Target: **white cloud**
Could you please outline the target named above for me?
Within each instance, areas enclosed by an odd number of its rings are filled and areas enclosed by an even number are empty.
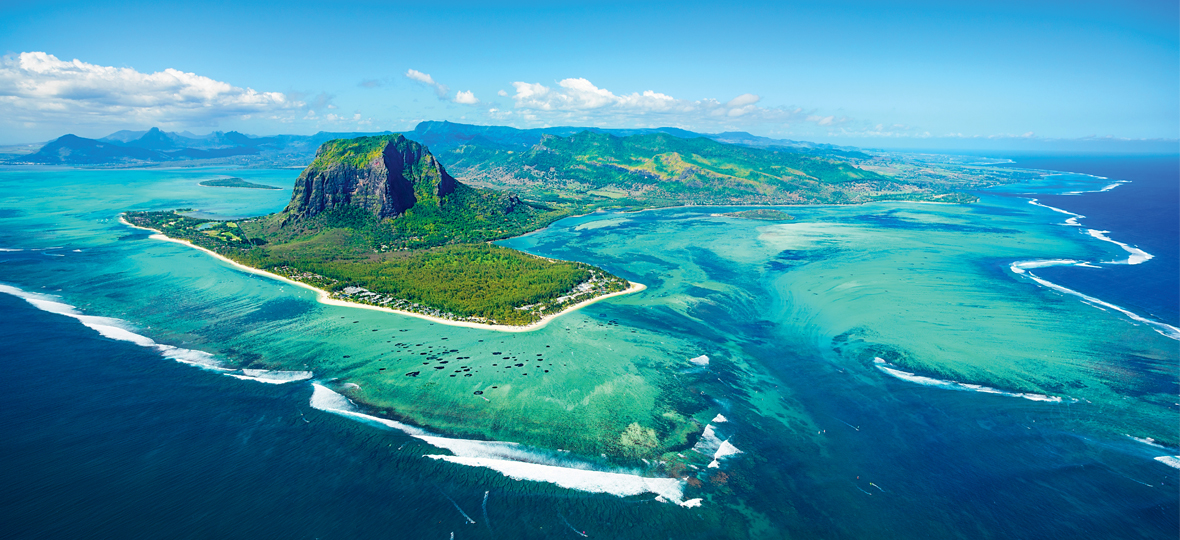
[[[157,73],[142,73],[133,69],[94,65],[79,60],[65,61],[45,52],[25,52],[0,58],[0,115],[10,122],[63,123],[177,124],[208,125],[225,118],[244,118],[251,115],[303,108],[304,104],[277,92],[261,92],[170,68]]]
[[[434,90],[434,91],[439,100],[468,105],[475,105],[480,102],[471,91],[458,91],[452,99],[450,93],[448,86],[435,81],[431,75],[412,69],[408,69],[404,76],[410,79],[420,83]]]
[[[447,99],[449,94],[449,90],[447,86],[436,82],[430,75],[413,69],[408,69],[404,76],[418,82],[433,89],[438,97],[443,100]]]
[[[458,91],[453,101],[460,104],[474,105],[479,103],[479,100],[474,96],[473,92],[469,91]]]
[[[800,108],[760,107],[761,96],[753,94],[742,94],[724,103],[715,99],[686,100],[650,90],[618,95],[605,88],[600,88],[583,78],[568,78],[558,82],[554,89],[539,83],[513,82],[516,93],[512,97],[516,108],[521,110],[523,119],[539,119],[546,117],[546,121],[577,122],[618,125],[644,122],[705,128],[722,128],[763,124],[783,126],[800,123],[828,126],[847,120],[834,117],[821,117],[806,113]]]

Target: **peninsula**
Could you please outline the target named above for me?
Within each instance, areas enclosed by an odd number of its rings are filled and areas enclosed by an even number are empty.
[[[564,311],[605,296],[640,290],[639,286],[588,264],[546,259],[489,243],[535,230],[570,214],[569,210],[528,203],[509,193],[470,187],[453,179],[426,148],[397,134],[328,141],[321,146],[315,159],[296,180],[289,205],[280,213],[234,221],[207,220],[184,215],[183,210],[163,212],[126,212],[123,219],[131,225],[156,231],[171,239],[185,241],[234,262],[318,289],[329,299],[482,326],[530,327]]]

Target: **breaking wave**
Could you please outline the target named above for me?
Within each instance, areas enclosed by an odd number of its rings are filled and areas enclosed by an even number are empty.
[[[469,466],[488,468],[514,479],[553,483],[561,487],[596,493],[607,493],[622,497],[648,493],[652,493],[679,504],[683,501],[683,485],[681,480],[673,478],[652,478],[629,473],[596,470],[591,464],[560,456],[512,442],[470,440],[441,437],[425,430],[396,421],[365,414],[346,397],[318,383],[314,383],[310,404],[313,408],[357,420],[371,425],[398,430],[435,447],[449,450],[453,455],[426,455],[433,459]]]
[[[897,378],[918,384],[954,390],[979,392],[1021,398],[1036,401],[1061,403],[1063,399],[1057,396],[1050,396],[1041,394],[1008,392],[980,385],[931,378],[900,370],[890,365],[883,359],[877,357],[873,359],[875,367],[888,374]]]
[[[60,302],[58,297],[25,291],[16,287],[0,284],[0,293],[13,295],[44,311],[73,318],[108,339],[130,342],[140,346],[156,350],[164,357],[178,362],[221,373],[241,379],[276,384],[308,379],[312,377],[311,372],[295,371],[241,370],[226,367],[211,354],[203,351],[182,348],[155,342],[150,338],[128,330],[126,322],[116,318],[86,315],[77,310],[75,306]]]
[[[1035,275],[1029,270],[1057,266],[1074,266],[1100,268],[1099,264],[1137,265],[1154,258],[1152,254],[1135,247],[1106,236],[1111,231],[1101,231],[1093,229],[1086,229],[1087,234],[1096,239],[1117,245],[1128,253],[1128,257],[1122,260],[1104,261],[1098,262],[1067,259],[1048,259],[1011,262],[1010,269],[1015,274],[1026,276],[1041,285],[1065,294],[1076,296],[1085,302],[1101,309],[1108,309],[1116,311],[1135,321],[1149,325],[1157,332],[1171,339],[1180,340],[1180,328],[1141,316],[1121,307],[1056,284]],[[1086,217],[1084,216],[1039,203],[1035,198],[1028,202],[1033,205],[1071,216],[1064,223],[1071,226],[1080,226],[1077,220]],[[1107,187],[1111,189],[1120,184],[1114,184]]]

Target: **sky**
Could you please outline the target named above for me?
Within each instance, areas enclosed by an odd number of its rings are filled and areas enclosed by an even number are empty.
[[[1176,1],[906,1],[742,2],[484,2],[433,0],[429,2],[249,2],[0,2],[0,145],[46,141],[67,133],[99,138],[119,129],[207,132],[236,130],[252,134],[409,130],[422,120],[515,126],[679,127],[700,132],[744,131],[763,136],[861,146],[909,148],[1031,147],[1053,141],[1133,143],[1162,139],[1174,148],[1180,133],[1180,15]]]

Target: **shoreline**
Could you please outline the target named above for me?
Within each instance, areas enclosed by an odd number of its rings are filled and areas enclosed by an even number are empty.
[[[628,281],[629,286],[626,290],[595,297],[564,308],[559,312],[544,316],[539,320],[528,325],[518,326],[479,323],[446,319],[418,313],[340,300],[331,297],[327,291],[266,271],[241,264],[213,251],[185,240],[169,237],[157,230],[130,224],[120,214],[119,221],[126,226],[155,233],[149,238],[184,245],[204,252],[240,270],[297,286],[316,292],[318,302],[322,304],[343,307],[366,309],[419,318],[433,322],[446,325],[513,333],[534,331],[542,328],[561,315],[575,311],[604,299],[639,292],[646,289],[646,285]]]

